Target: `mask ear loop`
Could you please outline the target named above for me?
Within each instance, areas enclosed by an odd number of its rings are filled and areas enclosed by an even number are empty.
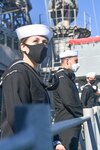
[[[26,51],[22,51],[20,46],[20,50],[23,57],[23,53],[27,55]],[[28,47],[28,44],[24,43],[21,43],[24,45]]]

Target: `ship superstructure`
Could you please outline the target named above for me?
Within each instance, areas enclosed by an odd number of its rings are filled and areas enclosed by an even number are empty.
[[[79,11],[78,8],[78,4],[76,0],[50,0],[48,6],[49,10],[49,14],[50,24],[53,29],[54,33],[53,43],[54,61],[54,66],[58,66],[59,61],[59,53],[65,49],[71,49],[71,48],[68,42],[71,39],[85,38],[90,36],[91,34],[91,29],[86,27],[87,26],[82,27],[78,26],[77,23],[77,16]],[[85,22],[84,24],[86,24]]]
[[[15,30],[16,28],[24,25],[31,24],[31,19],[29,13],[29,12],[32,8],[32,6],[29,0],[0,0],[0,69],[1,71],[6,69],[6,68],[12,60],[18,57],[17,55],[18,51],[18,41],[17,36],[15,32]]]

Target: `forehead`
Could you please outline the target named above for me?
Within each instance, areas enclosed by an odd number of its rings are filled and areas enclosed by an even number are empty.
[[[91,80],[95,79],[95,77],[87,77]]]
[[[45,37],[41,36],[30,36],[32,37],[28,37],[27,41],[30,40],[30,41],[37,40],[47,41],[49,40]]]
[[[71,60],[78,60],[78,56],[74,56],[69,58],[73,59]]]

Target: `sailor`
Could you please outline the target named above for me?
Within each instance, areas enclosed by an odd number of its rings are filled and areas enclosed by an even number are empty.
[[[79,68],[78,57],[78,51],[74,50],[65,50],[65,51],[60,53],[61,63],[61,67],[59,68],[55,74],[55,75],[59,77],[59,82],[58,86],[53,92],[54,101],[55,111],[55,122],[63,121],[64,120],[71,119],[79,117],[83,116],[82,115],[82,108],[81,103],[79,97],[78,90],[75,83],[75,73],[78,69]],[[76,127],[64,130],[64,131],[59,133],[59,136],[61,140],[63,145],[65,146],[66,150],[78,150],[78,144],[81,128],[81,126],[76,126]],[[57,137],[58,136],[55,136],[55,140]]]
[[[88,82],[84,85],[82,89],[81,100],[83,108],[90,108],[97,105],[97,98],[98,98],[96,94],[96,93],[98,90],[98,88],[96,84],[95,85],[96,77],[96,73],[94,72],[90,72],[86,74],[86,82]]]
[[[11,64],[7,70],[5,72],[2,77],[2,84],[3,98],[1,122],[1,138],[8,137],[16,133],[16,131],[14,127],[14,110],[15,106],[25,104],[40,104],[44,103],[45,104],[50,105],[50,102],[48,94],[46,85],[44,84],[36,70],[36,69],[40,63],[41,64],[46,57],[47,55],[48,45],[53,35],[53,33],[51,29],[47,26],[42,24],[31,24],[33,25],[28,25],[20,27],[16,29],[16,32],[18,36],[20,49],[21,53],[21,59],[17,60]],[[65,150],[64,146],[63,146],[59,140],[57,140],[54,145],[56,150]]]
[[[3,105],[2,103],[1,130],[1,137],[7,137],[12,135],[15,133],[13,125],[14,117],[14,109],[16,105],[25,104],[40,103],[44,103],[49,104],[49,98],[46,90],[44,85],[35,69],[37,68],[39,64],[43,62],[43,61],[47,55],[48,45],[53,35],[52,31],[48,26],[41,24],[30,24],[32,25],[28,25],[17,28],[16,31],[19,41],[19,45],[21,53],[21,58],[13,62],[4,73],[2,77],[2,97]]]

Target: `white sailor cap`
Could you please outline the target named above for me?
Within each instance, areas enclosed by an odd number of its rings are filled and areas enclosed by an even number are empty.
[[[90,72],[86,74],[87,79],[88,77],[95,78],[96,74],[95,72]]]
[[[78,56],[78,51],[76,50],[67,50],[65,51],[60,53],[60,58],[64,58],[69,57]]]
[[[45,25],[41,24],[30,24],[32,25],[28,25],[17,28],[16,31],[19,41],[20,40],[27,37],[39,35],[40,36],[44,36],[45,37],[50,41],[53,35],[53,33],[52,29]]]

